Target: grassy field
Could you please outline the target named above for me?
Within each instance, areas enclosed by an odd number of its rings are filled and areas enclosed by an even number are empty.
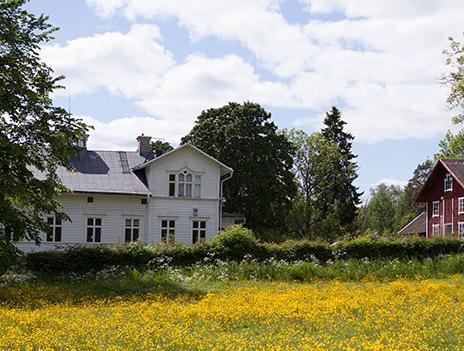
[[[176,279],[158,272],[142,273],[132,272],[119,277],[97,276],[92,279],[75,279],[7,284],[0,288],[0,350],[257,350],[453,350],[464,349],[464,279],[460,274],[440,279],[395,280],[387,282],[370,281],[346,282],[329,280],[310,283],[228,280]]]

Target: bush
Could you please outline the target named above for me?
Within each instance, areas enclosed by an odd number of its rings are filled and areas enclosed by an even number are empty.
[[[4,273],[9,268],[17,263],[18,263],[20,256],[21,256],[19,252],[14,245],[13,245],[9,242],[4,241],[0,240],[0,275]]]
[[[221,232],[210,241],[189,246],[179,244],[171,245],[162,244],[148,245],[137,243],[108,246],[76,246],[63,251],[39,252],[27,254],[27,268],[35,272],[54,273],[81,272],[97,271],[114,266],[148,267],[155,269],[163,268],[168,265],[185,267],[201,262],[210,262],[217,259],[224,261],[241,261],[245,258],[261,262],[270,259],[289,262],[302,261],[323,264],[330,262],[367,259],[371,260],[384,259],[414,259],[419,260],[464,252],[464,241],[454,240],[409,238],[391,239],[368,237],[362,237],[333,244],[305,240],[297,241],[288,241],[281,243],[262,243],[255,238],[252,231],[241,226],[233,226]],[[0,270],[10,262],[7,255],[0,258]],[[450,263],[450,270],[461,270],[461,261],[457,262]]]
[[[213,252],[218,258],[229,260],[240,260],[246,255],[257,256],[259,253],[258,242],[251,230],[239,225],[234,225],[222,231],[215,236],[211,242],[212,246]]]

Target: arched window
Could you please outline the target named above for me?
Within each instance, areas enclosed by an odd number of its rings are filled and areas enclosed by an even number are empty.
[[[191,173],[186,170],[183,170],[178,176],[178,196],[181,197],[192,197],[192,191],[193,177]]]
[[[187,169],[175,174],[169,174],[168,183],[168,192],[169,196],[187,197],[192,198],[192,197],[197,198],[201,197],[201,175],[193,174]]]

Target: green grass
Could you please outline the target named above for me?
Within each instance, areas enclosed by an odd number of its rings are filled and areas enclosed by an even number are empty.
[[[129,268],[112,268],[94,273],[31,276],[27,274],[15,273],[0,277],[0,305],[37,307],[41,305],[73,301],[79,303],[86,300],[119,298],[123,299],[150,294],[157,294],[171,297],[180,296],[199,297],[211,290],[221,289],[228,286],[233,282],[312,282],[333,280],[349,282],[367,281],[378,282],[387,282],[402,278],[411,280],[444,278],[457,274],[464,274],[464,255],[460,254],[435,259],[413,260],[343,260],[322,264],[315,262],[298,262],[290,263],[272,260],[265,262],[254,261],[228,262],[218,261],[213,264],[199,264],[187,267],[166,267],[156,270],[140,270]]]

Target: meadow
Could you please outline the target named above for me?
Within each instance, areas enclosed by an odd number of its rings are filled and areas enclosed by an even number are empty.
[[[5,350],[288,350],[453,350],[464,348],[464,314],[464,277],[460,274],[452,274],[461,264],[463,257],[458,255],[423,261],[358,261],[321,265],[315,262],[284,263],[278,262],[257,263],[252,261],[233,262],[214,262],[208,265],[179,268],[165,266],[156,271],[113,268],[94,273],[56,277],[45,276],[39,277],[26,272],[5,274],[0,281],[0,349]],[[344,266],[347,273],[332,276]]]

